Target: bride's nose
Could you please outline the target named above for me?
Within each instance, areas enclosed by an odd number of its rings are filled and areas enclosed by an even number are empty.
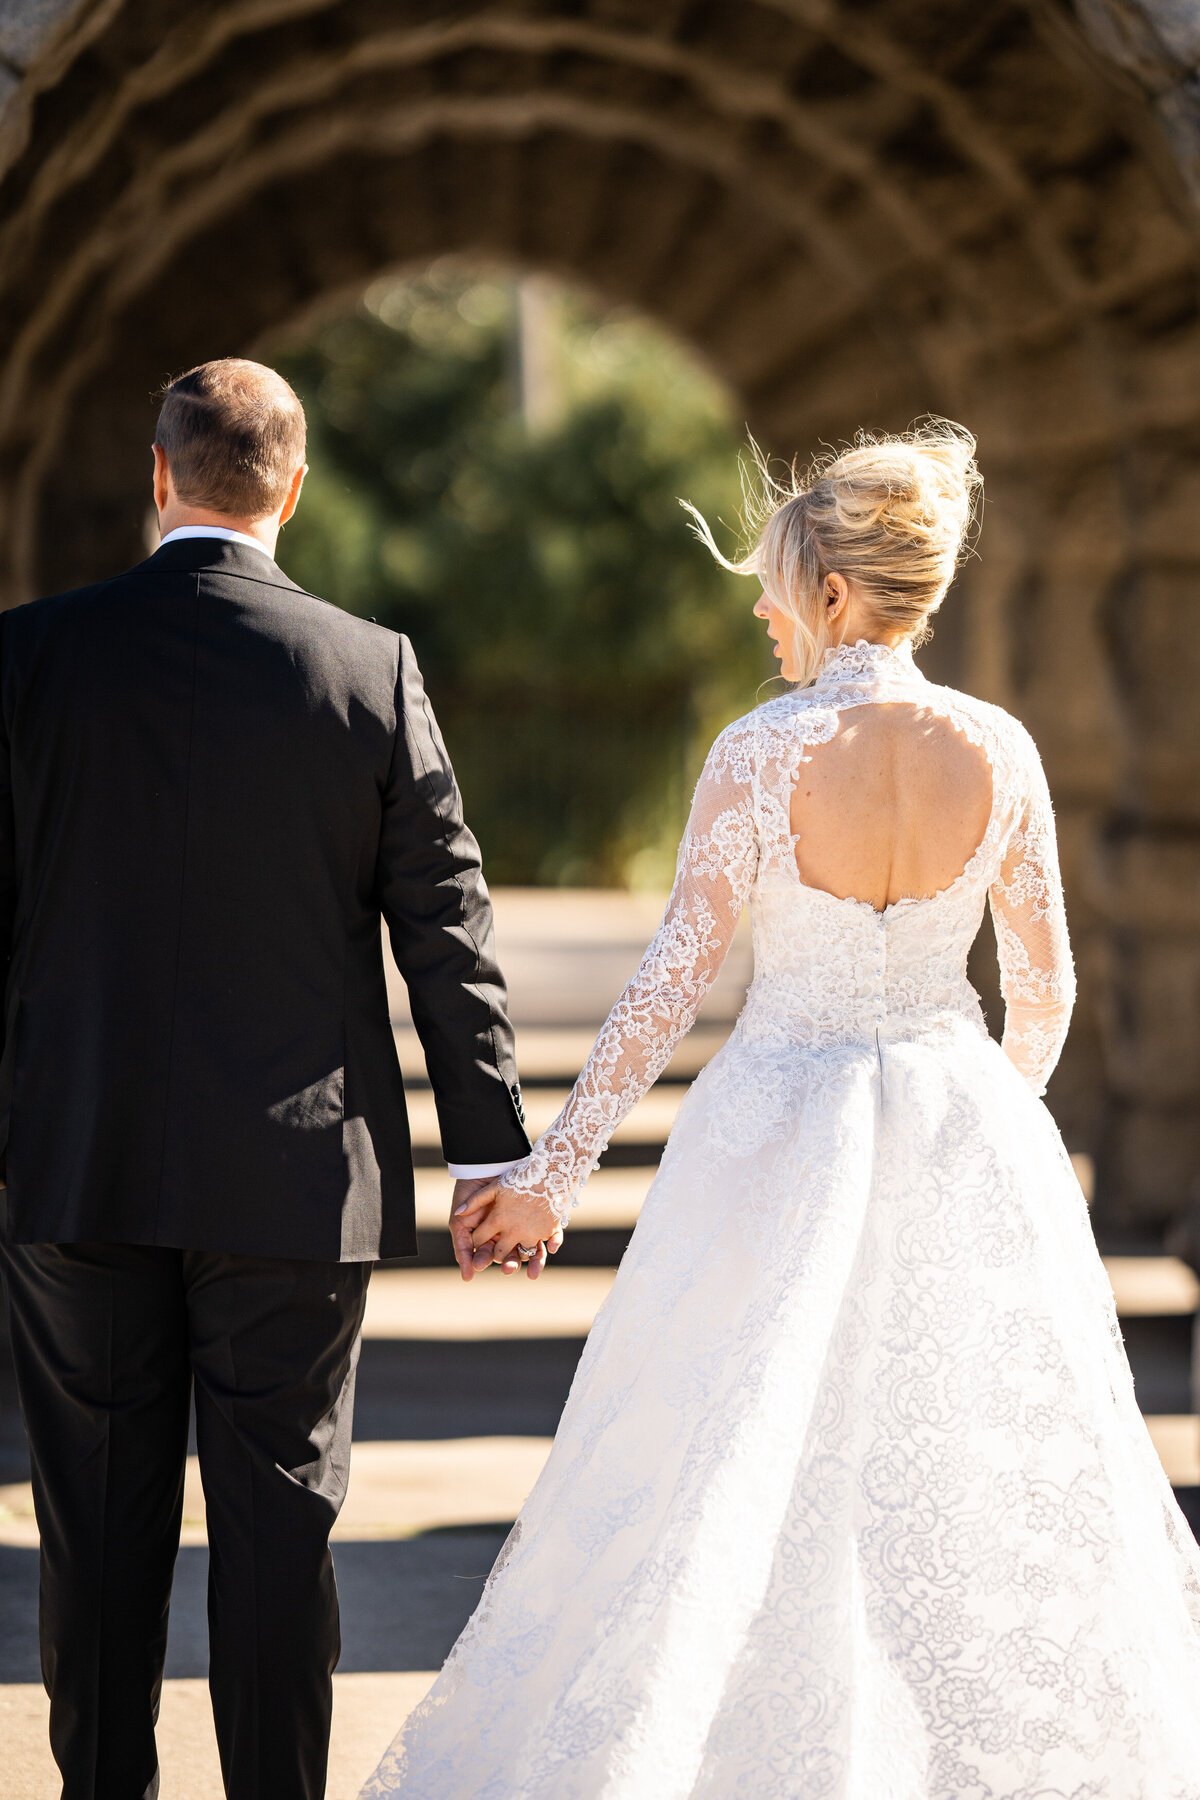
[[[765,593],[760,593],[758,599],[753,608],[754,615],[765,621],[768,617],[768,602]]]

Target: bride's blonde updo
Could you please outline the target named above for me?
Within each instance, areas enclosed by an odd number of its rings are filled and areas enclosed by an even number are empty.
[[[690,506],[699,536],[725,568],[757,577],[771,602],[793,625],[795,665],[799,682],[813,680],[831,643],[824,602],[825,578],[836,571],[861,591],[882,634],[897,633],[917,645],[929,634],[929,621],[947,592],[973,524],[982,481],[974,460],[975,439],[964,427],[934,418],[897,437],[859,436],[852,447],[817,460],[801,475],[794,463],[783,480],[775,477],[757,445],[746,490],[745,525],[749,549],[732,562],[718,550],[706,521]]]

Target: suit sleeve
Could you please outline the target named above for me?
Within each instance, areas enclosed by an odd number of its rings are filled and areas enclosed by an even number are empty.
[[[397,965],[405,981],[435,1101],[444,1157],[455,1164],[498,1164],[522,1158],[528,1148],[504,984],[495,956],[492,908],[482,873],[478,844],[466,826],[454,774],[408,640],[401,637],[396,694],[396,732],[383,803],[376,890]]]

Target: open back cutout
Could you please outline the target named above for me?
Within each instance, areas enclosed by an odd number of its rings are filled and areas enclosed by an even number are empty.
[[[882,911],[902,900],[935,897],[961,877],[984,839],[991,815],[993,796],[992,770],[984,751],[943,716],[915,703],[891,702],[850,707],[839,714],[837,732],[828,742],[811,747],[799,768],[789,803],[797,873],[805,885]]]

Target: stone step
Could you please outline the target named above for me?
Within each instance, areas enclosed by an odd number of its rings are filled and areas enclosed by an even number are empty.
[[[660,1149],[665,1142],[687,1089],[683,1083],[659,1083],[640,1100],[617,1128],[611,1141],[616,1144],[648,1144]],[[427,1088],[407,1093],[409,1121],[414,1149],[440,1151],[440,1138],[433,1095]],[[553,1122],[568,1097],[569,1087],[547,1087],[526,1089],[523,1095],[528,1131],[535,1138]]]
[[[1169,1480],[1174,1488],[1200,1488],[1200,1420],[1194,1412],[1176,1415],[1150,1414],[1144,1416],[1153,1444]]]
[[[1172,1256],[1112,1254],[1103,1257],[1121,1319],[1191,1315],[1200,1308],[1200,1280],[1184,1261]],[[568,1229],[567,1245],[611,1233],[616,1244],[615,1263],[635,1224],[656,1171],[653,1166],[635,1167],[603,1167],[590,1177]],[[427,1168],[416,1171],[417,1229],[430,1237],[429,1252],[446,1237],[445,1255],[438,1262],[450,1258],[446,1228],[452,1185],[444,1168]]]
[[[629,1243],[631,1227],[592,1229],[584,1228],[568,1229],[563,1243],[553,1262],[553,1269],[577,1268],[612,1269],[619,1264]],[[457,1262],[447,1230],[443,1227],[418,1231],[418,1250],[415,1258],[401,1259],[381,1265],[387,1268],[456,1268]]]
[[[614,1280],[613,1270],[553,1268],[537,1282],[488,1270],[467,1283],[452,1269],[380,1269],[371,1282],[365,1323],[359,1425],[389,1432],[391,1443],[356,1442],[355,1460],[362,1477],[339,1522],[342,1539],[405,1534],[439,1525],[507,1519],[523,1495],[522,1481],[541,1464],[578,1350]],[[507,1342],[527,1356],[548,1339],[555,1365],[545,1405],[536,1408],[544,1429],[513,1433],[491,1397],[476,1416],[476,1436],[447,1436],[468,1424],[471,1387],[450,1386],[431,1364],[417,1384],[428,1387],[438,1418],[421,1427],[431,1438],[411,1438],[412,1420],[424,1415],[412,1409],[397,1415],[374,1390],[373,1363],[384,1346],[408,1344],[425,1362],[438,1344],[461,1360],[476,1345],[474,1386],[482,1388],[477,1355],[485,1347],[489,1367]],[[1200,1486],[1200,1422],[1186,1407],[1147,1403],[1152,1385],[1163,1377],[1152,1368],[1139,1384],[1151,1434],[1171,1481],[1178,1486]],[[0,1544],[29,1548],[37,1541],[28,1482],[17,1482],[0,1489]],[[203,1542],[202,1501],[193,1462],[184,1542]],[[410,1391],[414,1374],[390,1368],[378,1370],[385,1389]],[[1170,1325],[1186,1348],[1192,1322],[1183,1315],[1130,1323]],[[505,1378],[497,1368],[502,1402]]]
[[[508,1525],[518,1514],[549,1453],[552,1437],[513,1437],[496,1435],[471,1439],[355,1441],[347,1496],[333,1532],[333,1541],[345,1544],[411,1538],[421,1533],[465,1526]],[[39,1538],[29,1483],[0,1488],[0,1544],[10,1550],[36,1550]],[[187,1458],[181,1547],[202,1547],[207,1544],[205,1503],[197,1457]]]
[[[522,1274],[508,1276],[492,1268],[465,1283],[456,1269],[380,1269],[369,1284],[364,1338],[471,1341],[505,1338],[585,1337],[616,1276],[613,1269],[553,1267],[535,1281]]]
[[[1124,1319],[1152,1316],[1194,1314],[1200,1306],[1200,1280],[1189,1266],[1177,1258],[1166,1256],[1150,1256],[1142,1257],[1111,1255],[1103,1259],[1114,1294],[1118,1313]]]
[[[602,1168],[590,1177],[579,1206],[573,1214],[570,1230],[632,1230],[655,1172],[654,1166],[639,1168]],[[452,1184],[444,1168],[416,1170],[416,1201],[418,1230],[432,1232],[445,1229],[448,1218]]]
[[[517,1036],[517,1060],[524,1091],[543,1085],[571,1086],[593,1048],[600,1021],[578,1025],[520,1027]],[[711,1058],[729,1036],[729,1023],[698,1023],[678,1046],[663,1076],[668,1081],[691,1080]],[[393,1031],[407,1088],[419,1092],[428,1085],[420,1043],[413,1026],[393,1021]]]
[[[1104,1256],[1105,1265],[1120,1319],[1188,1319],[1200,1308],[1200,1283],[1191,1269],[1176,1256]],[[632,1231],[654,1172],[637,1168],[600,1169],[589,1181],[566,1235],[584,1237],[590,1231]],[[421,1169],[417,1175],[417,1227],[438,1232],[446,1226],[453,1184],[445,1173]],[[405,1273],[420,1273],[408,1268],[382,1267],[371,1281],[371,1307],[384,1307],[383,1295],[403,1291]],[[523,1291],[532,1287],[541,1306],[549,1289],[567,1273],[561,1262],[552,1262],[540,1282],[519,1281]],[[489,1294],[519,1278],[485,1272]],[[469,1283],[473,1297],[483,1293],[478,1282]],[[1183,1332],[1177,1322],[1170,1329]]]
[[[585,1033],[584,1053],[640,961],[662,918],[665,893],[627,893],[615,890],[493,889],[497,954],[507,982],[510,1014],[517,1029],[522,1064],[531,1048],[526,1035],[540,1030],[569,1028]],[[728,1029],[740,1009],[753,966],[748,919],[743,919],[721,970],[700,1011],[699,1027]],[[385,946],[385,968],[393,1024],[412,1027],[406,987]],[[582,1058],[573,1055],[566,1064],[573,1080]]]
[[[355,1441],[348,1494],[333,1533],[335,1543],[358,1543],[411,1538],[425,1532],[471,1526],[507,1525],[518,1514],[550,1451],[551,1436],[517,1437],[497,1435],[466,1439]],[[1195,1415],[1151,1415],[1145,1420],[1154,1446],[1173,1487],[1200,1487],[1200,1422]],[[0,1543],[9,1550],[37,1548],[38,1536],[29,1484],[0,1488]],[[197,1458],[188,1457],[181,1542],[185,1549],[206,1545],[205,1506]]]
[[[615,1275],[612,1268],[560,1265],[556,1258],[537,1281],[488,1269],[464,1284],[456,1268],[385,1268],[375,1274],[369,1292],[365,1334],[369,1338],[466,1341],[510,1337],[585,1337]],[[1151,1271],[1140,1272],[1128,1297],[1141,1308],[1158,1301],[1158,1312],[1123,1311],[1127,1259],[1113,1259],[1112,1279],[1139,1402],[1145,1413],[1183,1415],[1192,1409],[1191,1368],[1194,1321],[1191,1311],[1175,1310],[1191,1298],[1190,1269],[1170,1258],[1155,1259],[1157,1282],[1151,1281]]]

